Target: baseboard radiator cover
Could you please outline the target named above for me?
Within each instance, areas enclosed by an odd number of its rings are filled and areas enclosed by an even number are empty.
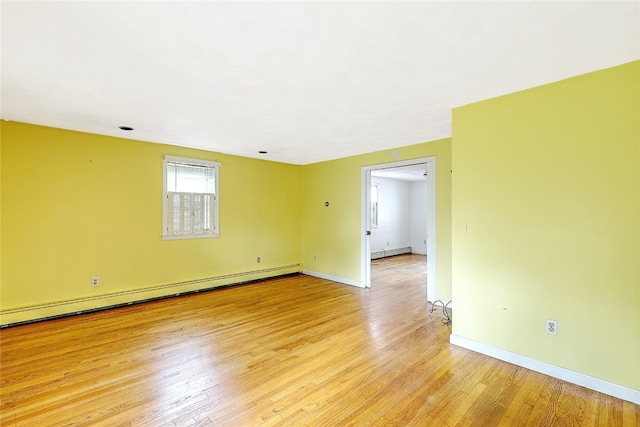
[[[199,279],[171,283],[86,297],[0,310],[0,328],[4,328],[56,318],[69,316],[147,302],[154,300],[207,291],[232,286],[236,286],[286,275],[302,273],[302,264],[289,265],[210,277]]]
[[[457,346],[470,350],[519,366],[583,387],[603,393],[608,395],[640,405],[640,390],[634,389],[564,368],[501,349],[463,337],[452,334],[450,337],[450,343]]]
[[[393,256],[405,254],[412,253],[411,247],[403,247],[401,248],[396,248],[387,250],[383,249],[378,251],[371,251],[371,259],[376,259]]]

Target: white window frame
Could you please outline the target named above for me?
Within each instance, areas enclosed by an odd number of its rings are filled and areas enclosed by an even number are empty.
[[[190,239],[199,238],[212,238],[219,237],[219,170],[223,163],[213,161],[165,155],[163,161],[163,226],[162,239],[167,240]],[[210,212],[211,216],[211,229],[200,233],[194,233],[192,228],[191,233],[174,233],[170,231],[170,207],[169,200],[174,195],[178,195],[182,197],[191,195],[210,196],[211,200]],[[167,184],[168,176],[168,163],[175,163],[194,166],[206,167],[214,169],[214,193],[197,193],[169,192]],[[194,208],[189,210],[195,214]],[[189,199],[193,200],[193,196]]]

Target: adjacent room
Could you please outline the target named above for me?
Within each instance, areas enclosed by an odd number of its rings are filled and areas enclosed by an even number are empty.
[[[1,1],[0,198],[0,422],[3,426],[104,425],[180,426],[185,425],[423,425],[639,426],[640,416],[640,2],[227,2],[205,1],[94,2]]]

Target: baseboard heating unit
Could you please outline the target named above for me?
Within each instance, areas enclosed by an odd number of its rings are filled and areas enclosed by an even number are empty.
[[[371,251],[371,260],[376,259],[393,256],[404,254],[411,253],[412,251],[411,247],[405,247],[401,248],[397,248],[386,250],[385,249],[377,251]]]
[[[301,273],[302,269],[301,263],[290,265],[210,277],[166,284],[93,296],[13,308],[0,311],[0,328],[4,328],[56,318],[103,310],[155,300],[188,294],[208,291],[225,287],[241,285],[287,275]]]

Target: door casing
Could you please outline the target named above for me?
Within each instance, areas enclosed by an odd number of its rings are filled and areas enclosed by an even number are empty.
[[[427,157],[388,163],[365,166],[361,167],[361,284],[365,287],[371,287],[371,261],[370,257],[371,249],[370,234],[371,230],[370,217],[371,191],[371,171],[421,164],[426,164],[427,180],[427,282],[426,296],[431,303],[437,299],[436,278],[436,244],[437,239],[436,232],[436,156]]]

